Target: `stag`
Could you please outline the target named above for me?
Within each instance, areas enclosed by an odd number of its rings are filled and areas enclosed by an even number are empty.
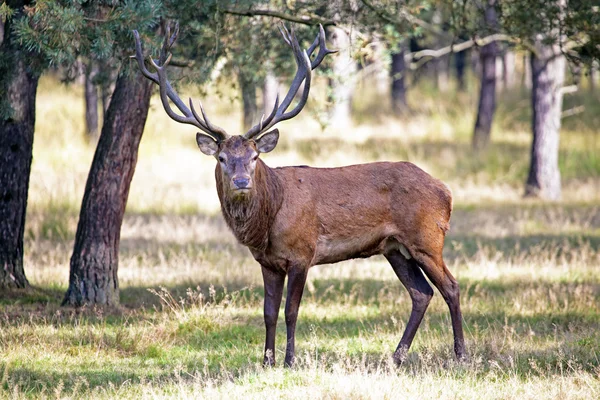
[[[177,122],[194,125],[202,132],[195,136],[202,153],[216,158],[216,187],[224,219],[238,241],[247,247],[261,267],[264,284],[264,321],[266,329],[264,365],[275,365],[275,334],[285,277],[288,276],[285,321],[287,329],[286,366],[292,366],[295,360],[295,331],[299,308],[309,269],[315,265],[380,255],[386,257],[400,281],[407,289],[412,301],[412,310],[403,335],[393,355],[394,361],[399,364],[404,360],[433,294],[425,276],[437,287],[449,307],[454,335],[454,350],[458,359],[463,359],[465,352],[458,284],[446,266],[442,256],[445,234],[448,229],[452,206],[451,192],[444,184],[410,162],[381,162],[335,168],[288,167],[270,168],[259,158],[260,154],[272,151],[278,143],[279,131],[272,128],[275,124],[296,117],[306,104],[311,84],[311,73],[332,50],[327,49],[323,26],[310,48],[302,50],[292,29],[280,28],[283,38],[294,54],[298,70],[281,105],[278,96],[271,113],[243,135],[230,136],[221,128],[211,123],[201,105],[199,115],[190,98],[188,107],[175,92],[167,79],[166,68],[171,58],[170,50],[176,39],[178,31],[177,25],[172,36],[167,32],[158,62],[151,57],[144,58],[139,35],[135,30],[136,58],[143,75],[159,85],[161,101],[167,114]],[[304,87],[297,105],[288,111],[303,81]],[[181,115],[173,111],[169,102],[175,104]],[[153,72],[147,68],[146,62],[152,66]],[[317,55],[311,60],[313,54],[318,47]]]

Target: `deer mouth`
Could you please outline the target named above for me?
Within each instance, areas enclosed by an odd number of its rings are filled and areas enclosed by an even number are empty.
[[[239,197],[244,197],[250,194],[250,193],[252,189],[251,187],[245,187],[243,188],[233,188],[232,191],[231,191],[234,196]]]

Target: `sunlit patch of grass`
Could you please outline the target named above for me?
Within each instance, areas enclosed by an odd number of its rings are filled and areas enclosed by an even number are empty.
[[[263,289],[260,269],[246,249],[236,244],[219,215],[128,214],[124,221],[119,272],[122,309],[116,310],[89,309],[77,310],[59,308],[66,285],[71,242],[59,236],[33,235],[26,238],[28,275],[35,289],[28,297],[9,298],[0,303],[0,394],[15,397],[119,398],[132,396],[169,397],[259,397],[263,396],[380,397],[394,398],[398,391],[413,397],[457,396],[462,398],[519,397],[593,398],[600,388],[598,342],[600,288],[599,217],[597,206],[524,204],[520,205],[463,206],[455,210],[444,256],[449,268],[459,280],[469,359],[464,365],[453,361],[450,317],[447,306],[437,291],[419,330],[406,363],[397,369],[390,359],[410,315],[411,300],[386,261],[381,257],[316,267],[311,270],[300,311],[297,333],[298,366],[293,370],[261,368],[264,333],[262,310]],[[280,311],[275,357],[282,363],[286,338],[284,316]],[[46,217],[33,213],[31,224],[39,227]]]

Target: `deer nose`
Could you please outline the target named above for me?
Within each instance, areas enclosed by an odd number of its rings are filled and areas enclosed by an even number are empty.
[[[243,189],[248,187],[250,179],[248,178],[235,178],[234,177],[233,182],[237,189]]]

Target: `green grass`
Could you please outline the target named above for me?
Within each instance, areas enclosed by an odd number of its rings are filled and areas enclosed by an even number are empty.
[[[328,126],[324,131],[306,115],[282,127],[281,142],[276,151],[264,156],[269,165],[305,164],[331,166],[379,160],[410,160],[449,183],[456,201],[444,252],[445,260],[459,282],[469,360],[463,364],[454,361],[449,311],[437,290],[404,365],[397,369],[390,360],[410,314],[410,298],[383,257],[315,267],[310,272],[301,308],[297,332],[297,366],[292,370],[281,368],[285,346],[285,323],[280,313],[276,347],[277,367],[265,369],[261,366],[264,333],[262,307],[264,294],[260,269],[247,250],[236,243],[219,214],[213,176],[214,160],[201,155],[195,147],[192,130],[169,122],[155,98],[145,133],[121,235],[119,274],[121,307],[115,309],[86,308],[77,310],[59,307],[68,283],[69,266],[81,198],[94,148],[81,138],[82,102],[78,87],[66,88],[45,77],[41,83],[25,241],[25,268],[33,289],[0,294],[0,398],[346,398],[593,399],[600,395],[600,269],[600,178],[597,100],[583,92],[569,98],[567,106],[585,104],[585,113],[564,120],[560,157],[564,189],[563,201],[550,204],[520,198],[527,169],[529,143],[527,103],[523,92],[502,93],[491,146],[484,154],[471,151],[469,141],[474,105],[473,93],[440,96],[429,89],[410,92],[415,114],[405,119],[390,119],[388,106],[369,102],[370,93],[355,100],[359,117],[346,132]],[[240,114],[227,102],[205,103],[216,121],[235,133]]]

